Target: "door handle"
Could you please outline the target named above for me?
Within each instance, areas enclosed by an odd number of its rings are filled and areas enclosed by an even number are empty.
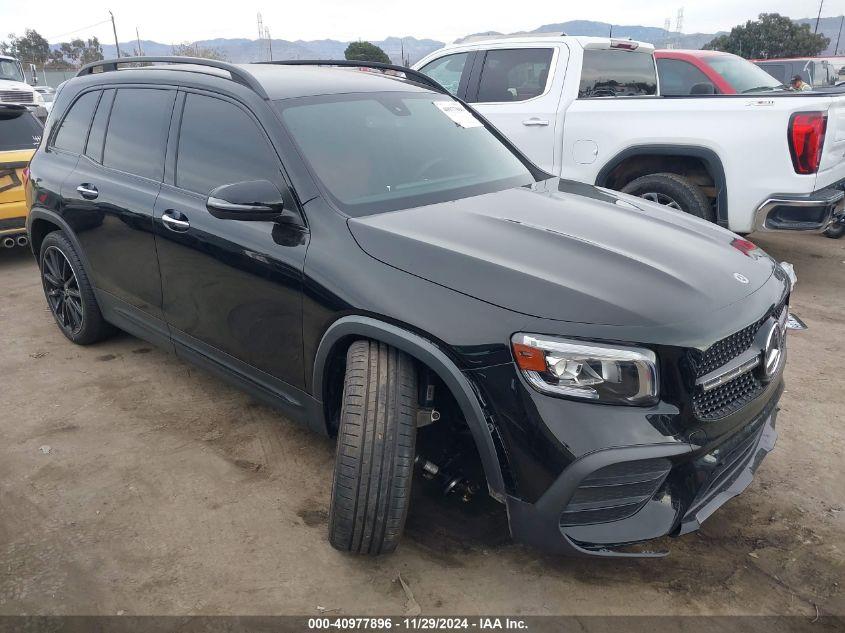
[[[548,126],[550,121],[546,120],[540,119],[536,117],[531,118],[523,121],[523,125],[528,126]]]
[[[178,232],[182,232],[186,231],[190,228],[190,224],[188,220],[184,219],[184,215],[173,210],[166,210],[162,216],[162,221],[168,229]]]
[[[79,185],[76,189],[79,194],[84,198],[90,200],[96,199],[98,196],[98,189],[93,185],[88,183],[84,183]]]

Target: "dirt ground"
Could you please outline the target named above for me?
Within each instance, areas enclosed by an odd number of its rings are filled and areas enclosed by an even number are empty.
[[[816,613],[845,615],[845,388],[845,241],[805,235],[759,237],[759,243],[777,258],[794,262],[799,278],[792,308],[811,328],[790,334],[787,393],[783,396],[776,450],[765,460],[750,488],[711,517],[700,532],[665,542],[672,555],[658,560],[579,560],[553,557],[510,543],[494,545],[438,523],[437,513],[413,511],[404,541],[396,554],[372,560],[340,554],[326,544],[326,519],[333,455],[333,442],[309,433],[211,376],[126,334],[89,348],[75,347],[62,337],[47,310],[32,257],[23,249],[0,252],[0,614],[321,614],[403,614],[410,605],[398,579],[400,572],[424,614],[793,614],[812,620]]]

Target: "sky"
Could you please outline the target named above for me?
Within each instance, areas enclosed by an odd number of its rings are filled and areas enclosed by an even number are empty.
[[[818,0],[676,0],[672,2],[641,0],[599,0],[577,3],[560,0],[532,0],[530,4],[493,0],[418,0],[401,4],[385,0],[325,0],[274,2],[195,0],[110,0],[108,5],[88,0],[40,0],[33,2],[18,0],[0,0],[0,39],[11,33],[21,34],[26,28],[35,28],[52,43],[79,37],[97,36],[103,42],[114,43],[108,11],[114,12],[120,42],[134,39],[136,26],[142,38],[170,44],[217,38],[256,38],[258,11],[274,39],[295,40],[299,39],[380,40],[388,36],[415,36],[447,41],[475,32],[491,30],[509,32],[533,29],[540,25],[578,19],[587,19],[623,25],[644,25],[662,28],[666,18],[671,17],[673,30],[678,9],[684,7],[684,33],[724,31],[763,12],[777,12],[794,18],[815,17],[819,7]],[[822,16],[845,14],[845,0],[825,0]]]

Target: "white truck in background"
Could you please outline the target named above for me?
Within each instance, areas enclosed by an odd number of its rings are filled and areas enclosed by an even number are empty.
[[[820,232],[837,220],[845,222],[845,95],[772,90],[771,86],[749,94],[715,96],[705,77],[688,72],[689,95],[661,96],[652,45],[628,40],[565,36],[521,35],[495,38],[471,38],[433,52],[414,65],[479,111],[538,165],[553,175],[629,193],[683,210],[740,233],[764,230],[799,230]]]
[[[0,103],[8,103],[25,106],[43,122],[46,120],[48,112],[46,106],[44,97],[27,83],[23,68],[19,60],[13,57],[0,55]]]

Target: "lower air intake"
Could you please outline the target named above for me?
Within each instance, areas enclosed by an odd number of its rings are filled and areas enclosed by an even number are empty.
[[[654,495],[662,484],[671,469],[671,464],[668,460],[660,458],[614,464],[595,471],[582,480],[560,517],[560,527],[604,523],[624,519],[631,516],[641,509]]]

